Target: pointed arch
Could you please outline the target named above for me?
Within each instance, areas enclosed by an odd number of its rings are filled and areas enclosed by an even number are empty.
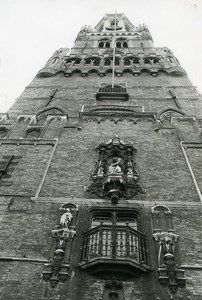
[[[175,112],[181,115],[186,115],[185,112],[184,112],[181,110],[176,108],[170,107],[168,108],[167,108],[163,110],[161,110],[161,111],[157,113],[157,119],[161,119],[161,118],[165,113],[170,112]]]
[[[38,114],[36,116],[37,121],[45,116],[49,114],[55,114],[55,110],[58,114],[66,114],[64,110],[61,108],[54,106],[53,107],[49,107],[42,110],[38,112]]]

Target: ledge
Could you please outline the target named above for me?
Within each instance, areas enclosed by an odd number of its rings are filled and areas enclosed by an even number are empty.
[[[86,270],[91,274],[101,274],[118,273],[124,275],[136,277],[140,276],[141,273],[152,271],[150,267],[145,264],[140,264],[135,261],[135,260],[128,258],[117,258],[115,259],[103,257],[99,257],[86,262],[84,261],[79,264],[79,268],[82,270]]]

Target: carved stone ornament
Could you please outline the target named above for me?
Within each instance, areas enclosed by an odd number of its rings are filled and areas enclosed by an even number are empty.
[[[53,245],[50,257],[49,263],[45,264],[45,269],[42,273],[42,276],[45,281],[50,281],[50,283],[53,288],[57,285],[59,281],[63,282],[67,279],[68,275],[68,271],[70,267],[70,255],[72,243],[74,237],[76,233],[75,228],[77,214],[78,210],[78,206],[73,203],[68,203],[63,205],[60,209],[63,213],[60,218],[60,224],[53,229],[51,231],[53,238]]]
[[[168,285],[172,293],[175,293],[178,287],[178,286],[183,287],[185,286],[184,270],[182,269],[176,264],[175,259],[175,245],[177,244],[178,240],[178,235],[172,232],[161,232],[159,233],[155,233],[154,232],[153,237],[156,243],[158,251],[158,267],[159,279],[160,283],[164,286]]]
[[[116,136],[116,137],[112,139],[105,143],[101,142],[96,148],[98,155],[98,160],[92,173],[91,178],[91,185],[86,188],[86,191],[99,197],[107,199],[111,199],[112,203],[116,204],[119,199],[122,198],[128,199],[134,196],[138,193],[145,193],[145,191],[142,187],[138,181],[139,179],[139,175],[136,169],[135,163],[133,159],[134,155],[137,150],[131,143],[126,144],[126,143]]]
[[[119,282],[114,276],[111,281],[106,281],[105,286],[104,285],[105,291],[103,296],[103,300],[108,299],[114,300],[119,299],[124,299],[123,290],[123,284],[120,280]]]

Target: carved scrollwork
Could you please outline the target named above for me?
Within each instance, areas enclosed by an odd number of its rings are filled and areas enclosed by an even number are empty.
[[[123,198],[129,199],[138,193],[144,193],[145,191],[142,187],[138,181],[139,179],[139,175],[136,169],[136,165],[133,159],[134,153],[138,150],[130,143],[127,144],[119,138],[115,137],[106,143],[102,142],[96,147],[99,156],[94,169],[91,176],[91,185],[86,188],[87,191],[99,197],[107,199],[111,199],[112,203],[117,203],[118,199]]]

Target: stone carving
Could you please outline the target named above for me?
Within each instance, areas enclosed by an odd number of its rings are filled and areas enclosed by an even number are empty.
[[[112,280],[108,281],[107,280],[104,287],[105,291],[104,289],[103,299],[109,299],[113,300],[120,299],[124,299],[123,287],[123,283],[120,281],[119,281],[114,277],[113,276]]]
[[[179,237],[174,231],[171,218],[172,218],[172,213],[167,207],[161,206],[157,206],[152,209],[152,215],[154,231],[153,236],[156,244],[158,255],[158,267],[159,279],[160,283],[164,286],[168,285],[171,291],[175,293],[178,287],[178,286],[183,287],[185,286],[184,270],[179,267],[176,263],[176,253],[175,248],[178,242]],[[161,227],[168,230],[166,231],[161,231]]]
[[[86,192],[87,191],[99,197],[107,199],[111,199],[112,203],[115,204],[117,203],[118,199],[123,198],[127,199],[132,197],[138,193],[144,193],[145,191],[141,186],[139,182],[139,175],[136,169],[136,165],[133,159],[136,149],[131,143],[127,144],[117,137],[116,137],[106,143],[102,142],[95,148],[98,152],[98,160],[92,173],[91,180],[91,185],[86,188]]]
[[[85,26],[87,25],[83,26],[77,36],[77,40],[83,41],[88,40],[88,33],[92,32],[93,30],[91,26]]]
[[[148,28],[145,24],[141,24],[137,27],[137,31],[140,36],[143,40],[152,40],[152,38]]]
[[[52,254],[49,263],[45,264],[45,271],[42,272],[43,279],[46,281],[50,281],[51,286],[54,287],[60,282],[64,282],[68,277],[68,271],[70,267],[70,253],[73,239],[76,233],[75,228],[76,218],[78,210],[78,206],[73,203],[67,203],[62,206],[61,209],[64,212],[60,218],[60,225],[56,226],[56,228],[51,231],[53,238],[53,243]]]

